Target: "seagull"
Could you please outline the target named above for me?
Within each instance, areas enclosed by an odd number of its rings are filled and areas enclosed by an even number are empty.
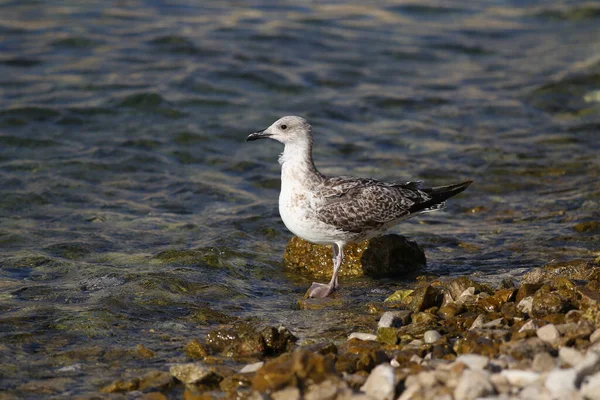
[[[333,274],[330,282],[326,284],[314,282],[306,293],[309,298],[324,298],[339,288],[338,276],[344,255],[343,250],[347,243],[358,242],[378,236],[401,221],[423,213],[439,210],[445,206],[445,200],[465,190],[473,181],[468,181],[451,185],[425,188],[420,181],[411,181],[404,183],[389,183],[373,179],[342,176],[330,177],[324,175],[317,170],[312,159],[313,138],[311,125],[303,118],[296,116],[286,116],[279,119],[267,128],[250,134],[245,141],[269,138],[284,144],[285,148],[278,159],[281,166],[281,189],[279,199],[279,213],[286,227],[294,234],[312,243],[333,246]]]

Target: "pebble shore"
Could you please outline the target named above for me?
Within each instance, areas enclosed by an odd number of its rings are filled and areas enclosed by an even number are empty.
[[[324,342],[299,345],[295,336],[286,327],[268,327],[261,330],[244,323],[223,326],[210,332],[204,339],[191,341],[184,349],[189,362],[172,364],[143,376],[113,382],[99,389],[103,393],[151,399],[174,398],[181,395],[186,399],[235,398],[258,399],[426,399],[449,400],[492,399],[600,399],[600,269],[597,261],[575,260],[533,269],[524,276],[518,286],[506,281],[495,289],[466,277],[447,280],[421,281],[414,289],[397,291],[382,302],[370,306],[378,321],[370,332],[354,332],[342,343]]]

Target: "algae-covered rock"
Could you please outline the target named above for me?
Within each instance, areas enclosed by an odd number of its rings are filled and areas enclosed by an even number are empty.
[[[600,230],[600,222],[598,221],[587,221],[589,222],[584,222],[576,224],[573,228],[576,231],[580,233],[595,232],[599,230]]]
[[[208,356],[208,351],[204,345],[199,341],[197,339],[193,339],[183,348],[188,358],[195,359],[203,359]]]
[[[416,242],[410,241],[399,235],[390,234],[375,238],[356,244],[349,244],[344,247],[344,260],[340,272],[340,276],[358,276],[367,275],[375,277],[395,277],[424,267],[426,263],[424,252]],[[318,278],[330,278],[332,271],[332,260],[333,254],[331,246],[313,244],[294,236],[287,244],[283,259],[286,266],[309,274]]]

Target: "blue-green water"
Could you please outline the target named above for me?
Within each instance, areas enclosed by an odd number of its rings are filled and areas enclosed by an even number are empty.
[[[600,7],[588,2],[466,2],[334,1],[289,3],[218,1],[43,1],[1,0],[0,13],[0,389],[27,396],[27,383],[64,377],[66,396],[94,391],[125,371],[182,359],[182,345],[216,325],[238,317],[268,324],[283,323],[301,338],[341,337],[360,327],[366,301],[378,301],[408,281],[345,280],[339,294],[347,306],[320,310],[298,310],[296,304],[312,280],[283,271],[280,258],[289,236],[277,213],[279,143],[244,143],[246,135],[289,113],[306,117],[315,127],[315,163],[322,172],[403,181],[420,178],[435,186],[470,179],[476,182],[442,211],[403,223],[395,229],[425,247],[429,273],[444,275],[469,274],[492,282],[553,260],[599,257],[598,229],[578,232],[575,225],[600,220]],[[157,352],[152,362],[123,354],[141,343]],[[169,250],[197,250],[187,258],[171,260]]]

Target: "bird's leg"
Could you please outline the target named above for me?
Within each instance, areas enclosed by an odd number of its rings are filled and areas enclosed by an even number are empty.
[[[333,275],[331,280],[329,284],[325,284],[313,282],[311,286],[308,291],[308,297],[313,298],[322,298],[326,297],[338,288],[338,276],[340,268],[342,263],[343,257],[343,251],[342,247],[337,245],[338,244],[333,244],[333,250],[334,254],[333,263]]]

